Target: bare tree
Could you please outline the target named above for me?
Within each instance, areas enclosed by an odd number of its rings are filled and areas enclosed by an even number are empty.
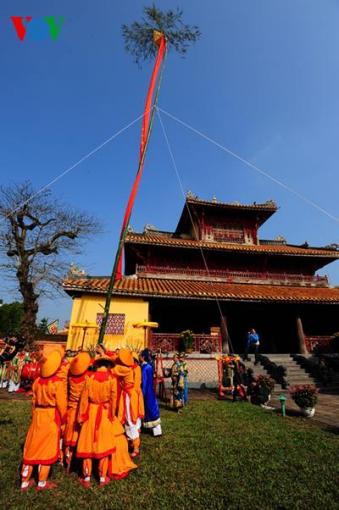
[[[49,189],[37,193],[29,181],[20,184],[0,188],[0,251],[3,261],[1,268],[7,275],[16,279],[18,287],[23,299],[23,317],[21,327],[21,333],[28,347],[34,343],[36,328],[36,319],[39,305],[38,301],[40,296],[53,294],[59,287],[69,265],[69,254],[79,253],[81,242],[99,230],[99,224],[94,218],[81,212],[77,212],[59,203],[53,198]]]

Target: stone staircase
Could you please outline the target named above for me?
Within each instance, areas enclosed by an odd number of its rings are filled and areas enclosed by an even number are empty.
[[[260,375],[265,375],[265,376],[269,375],[267,372],[260,363],[255,364],[254,362],[255,360],[254,355],[249,355],[249,361],[243,361],[246,367],[252,369],[253,371],[254,376],[256,377]],[[287,394],[286,390],[282,390],[281,386],[276,384],[275,387],[272,397],[273,397],[275,401],[281,393]],[[276,402],[273,403],[276,404]]]
[[[318,374],[313,372],[312,366],[303,366],[303,363],[298,361],[299,355],[292,355],[298,365],[307,373],[311,375],[309,376],[314,380],[317,387],[320,393],[333,394],[339,395],[339,373],[333,369],[329,368],[327,374],[327,382],[325,383],[323,378],[321,378],[314,374]],[[312,355],[309,360],[312,364]],[[313,361],[314,364],[314,358]]]
[[[339,430],[339,381],[338,374],[333,374],[333,379],[331,383],[325,386],[319,381],[307,373],[307,371],[302,367],[288,354],[268,354],[267,356],[272,362],[285,367],[287,372],[286,377],[290,386],[297,384],[315,384],[319,390],[319,398],[317,403],[315,416],[311,421],[316,422],[337,434]],[[286,404],[287,412],[296,416],[299,416],[300,411],[297,405],[293,401],[290,396],[287,389],[282,389],[281,385],[276,383],[275,388],[272,394],[270,405],[277,409],[280,409],[279,395],[284,395],[286,398]],[[267,371],[259,364],[254,366],[254,357],[252,354],[250,362],[245,362],[246,367],[253,369],[255,375],[267,375]]]
[[[286,374],[285,379],[287,380],[289,387],[297,385],[301,385],[308,384],[317,385],[317,381],[309,374],[292,358],[290,354],[270,354],[266,356],[274,363],[278,365],[282,365],[286,370]]]
[[[285,379],[287,380],[289,387],[297,385],[310,384],[315,385],[318,389],[320,393],[339,394],[339,378],[333,378],[333,383],[324,386],[322,382],[314,377],[306,371],[306,369],[301,366],[294,360],[290,354],[262,354],[268,357],[271,361],[278,365],[282,365],[286,370],[286,374]],[[251,356],[251,361],[245,363],[247,368],[252,368],[255,376],[262,375],[269,375],[265,369],[260,364],[254,365],[254,356]],[[280,384],[276,383],[272,397],[283,394],[286,396],[288,393],[288,389],[283,389]]]

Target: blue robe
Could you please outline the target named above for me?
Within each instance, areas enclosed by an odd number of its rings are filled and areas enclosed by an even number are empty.
[[[144,419],[143,426],[146,428],[152,428],[160,424],[160,413],[158,404],[154,390],[153,381],[153,369],[151,365],[145,362],[141,365],[142,373],[142,384],[141,386],[144,399],[145,414]]]

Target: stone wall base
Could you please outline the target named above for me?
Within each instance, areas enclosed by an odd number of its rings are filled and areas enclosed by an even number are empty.
[[[210,389],[218,387],[218,370],[217,366],[216,353],[209,355],[197,353],[191,353],[186,359],[188,371],[188,380],[189,388],[195,389],[199,389],[202,387],[210,388]],[[163,357],[163,368],[170,368],[173,363],[173,354],[171,353]],[[165,387],[171,387],[171,378],[165,378]]]

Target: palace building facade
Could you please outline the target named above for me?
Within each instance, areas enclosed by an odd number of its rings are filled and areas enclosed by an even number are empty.
[[[145,228],[143,233],[128,233],[125,243],[125,276],[115,284],[105,341],[111,347],[127,344],[138,348],[147,343],[153,348],[171,351],[177,349],[180,332],[189,329],[195,333],[194,350],[202,352],[219,351],[222,343],[223,351],[244,352],[248,329],[254,327],[261,337],[261,352],[310,352],[315,344],[327,343],[333,334],[339,331],[339,288],[331,287],[326,276],[319,276],[316,271],[339,258],[338,246],[318,247],[288,244],[281,236],[273,240],[260,240],[259,229],[278,209],[274,202],[246,205],[203,200],[190,194],[186,199],[180,219],[174,232],[159,231],[152,227]],[[64,290],[74,299],[68,341],[68,349],[95,344],[101,320],[109,277],[74,277],[63,281]],[[149,320],[159,322],[159,329],[146,333],[136,325]]]

